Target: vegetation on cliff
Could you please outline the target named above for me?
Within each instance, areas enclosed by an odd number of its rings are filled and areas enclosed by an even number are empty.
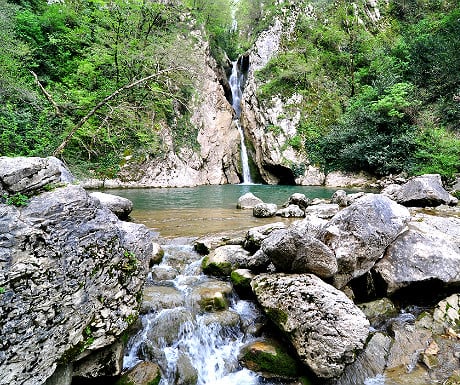
[[[290,142],[295,149],[306,151],[312,161],[322,166],[325,171],[338,170],[354,171],[362,170],[381,175],[403,172],[414,174],[437,172],[447,179],[460,171],[460,82],[458,75],[460,60],[460,41],[459,6],[449,1],[390,1],[388,7],[382,2],[377,3],[384,8],[373,9],[368,2],[352,2],[342,0],[333,2],[303,2],[313,4],[309,13],[304,13],[298,20],[293,34],[283,42],[283,49],[257,74],[261,85],[258,96],[268,105],[273,96],[278,95],[286,100],[296,93],[302,96],[301,102],[297,107],[302,111],[302,118],[295,138]]]
[[[276,16],[286,18],[292,8],[303,9],[291,35],[282,42],[282,50],[258,74],[260,99],[267,107],[275,94],[287,100],[294,94],[303,95],[299,105],[302,115],[296,136],[288,143],[298,151],[305,151],[311,161],[326,170],[364,170],[380,175],[405,171],[411,174],[437,172],[447,179],[460,171],[460,81],[458,77],[460,62],[460,7],[452,1],[401,1],[379,2],[379,14],[366,2],[304,0],[296,2],[268,0],[172,0],[168,1],[122,0],[49,1],[41,0],[0,0],[0,155],[52,155],[59,147],[59,155],[70,165],[92,170],[97,177],[114,177],[127,156],[139,159],[161,157],[166,150],[162,133],[167,129],[171,133],[175,148],[196,146],[197,128],[189,123],[201,67],[193,59],[200,39],[209,40],[211,54],[222,64],[228,56],[232,61],[250,48],[259,33],[270,25]],[[234,30],[235,19],[239,28]]]

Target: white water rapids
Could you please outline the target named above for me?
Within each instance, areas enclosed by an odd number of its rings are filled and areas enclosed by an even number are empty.
[[[143,360],[152,361],[159,364],[162,374],[160,385],[174,385],[191,371],[197,378],[196,385],[259,385],[259,377],[254,373],[239,366],[238,357],[241,346],[254,339],[247,330],[261,317],[261,313],[252,302],[239,300],[235,296],[231,299],[228,313],[237,318],[236,324],[224,325],[217,321],[219,312],[203,312],[197,304],[194,290],[199,286],[214,285],[217,280],[203,275],[201,271],[201,257],[194,252],[191,245],[176,240],[164,246],[165,254],[162,263],[155,268],[148,281],[148,289],[160,290],[160,296],[153,295],[156,301],[149,303],[148,298],[144,299],[142,322],[142,329],[130,340],[123,364],[127,370]],[[162,290],[177,291],[179,297],[184,298],[178,306],[168,306],[168,302]],[[167,272],[167,279],[158,279],[158,272]],[[161,309],[158,303],[166,307]]]

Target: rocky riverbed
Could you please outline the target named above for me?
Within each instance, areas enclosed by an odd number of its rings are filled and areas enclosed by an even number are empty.
[[[107,195],[89,194],[76,184],[62,163],[54,158],[0,158],[0,163],[1,197],[0,242],[0,315],[1,323],[0,384],[70,384],[73,379],[117,378],[123,371],[123,356],[130,369],[120,381],[136,384],[195,385],[224,383],[257,384],[267,380],[273,383],[352,384],[458,384],[460,380],[460,217],[457,200],[445,191],[438,176],[428,175],[411,179],[404,184],[389,186],[381,194],[336,192],[329,200],[312,200],[295,193],[279,208],[250,197],[237,203],[249,215],[273,217],[272,223],[241,232],[184,241],[163,240],[145,226],[119,220],[130,212],[130,203]],[[123,337],[136,324],[135,335],[125,351]],[[276,217],[292,217],[290,222],[279,222]]]

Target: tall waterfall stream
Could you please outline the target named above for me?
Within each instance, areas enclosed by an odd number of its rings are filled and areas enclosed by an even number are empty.
[[[231,88],[232,98],[232,106],[236,114],[234,122],[239,132],[240,136],[241,159],[243,179],[243,184],[248,184],[252,183],[250,172],[247,148],[246,148],[244,132],[240,122],[241,108],[242,87],[243,81],[243,74],[239,70],[238,65],[238,61],[234,61],[232,64],[232,71],[231,75],[229,79],[229,83]]]
[[[190,383],[190,377],[196,379],[196,385],[256,385],[261,381],[256,374],[239,366],[238,355],[240,347],[254,339],[251,333],[263,316],[252,302],[238,299],[231,291],[231,284],[204,275],[201,270],[201,258],[193,249],[189,238],[180,238],[168,241],[163,247],[165,252],[162,263],[153,267],[146,284],[141,320],[142,328],[131,338],[124,360],[124,365],[127,370],[141,361],[151,361],[159,364],[163,375],[160,385],[169,385]],[[222,309],[213,305],[228,301],[228,309]]]

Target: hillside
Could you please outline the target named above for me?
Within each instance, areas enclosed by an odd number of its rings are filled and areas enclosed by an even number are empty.
[[[53,2],[0,0],[0,121],[0,155],[59,156],[80,176],[107,179],[118,177],[130,184],[141,180],[144,186],[237,183],[241,175],[237,135],[232,125],[227,78],[231,63],[241,55],[250,58],[258,39],[278,22],[282,27],[279,44],[263,67],[252,72],[255,102],[250,107],[260,112],[256,127],[244,126],[256,172],[268,183],[284,182],[269,175],[275,168],[292,174],[292,179],[303,175],[313,166],[325,173],[335,170],[368,172],[379,177],[404,172],[408,175],[437,172],[449,181],[460,169],[460,40],[460,7],[454,1],[324,1],[255,1],[241,0],[232,6],[231,0],[107,1]],[[261,151],[264,136],[270,139],[270,151],[280,153],[276,159],[266,159],[268,151]],[[274,117],[270,113],[276,103],[281,103],[282,110]],[[289,121],[289,130],[285,130],[283,121]]]

